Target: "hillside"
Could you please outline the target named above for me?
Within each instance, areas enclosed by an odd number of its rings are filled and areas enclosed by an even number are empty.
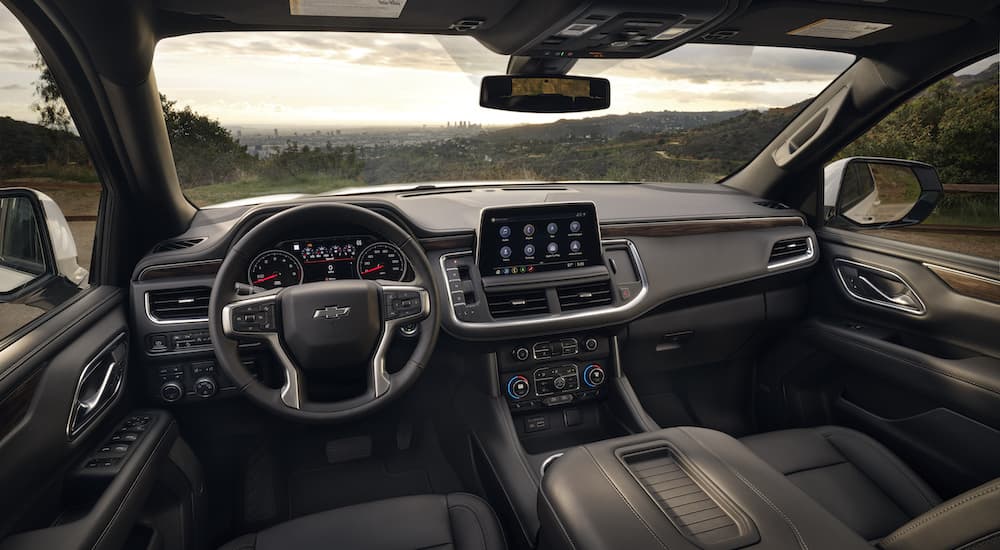
[[[719,122],[740,115],[745,111],[728,111],[686,112],[669,111],[634,113],[623,115],[609,115],[592,117],[581,120],[563,119],[549,124],[523,125],[487,132],[484,138],[493,141],[513,140],[524,141],[552,141],[575,138],[615,138],[627,133],[648,135],[669,130],[685,130]]]
[[[2,115],[0,119],[0,141],[3,145],[0,149],[0,170],[17,165],[32,165],[50,163],[87,162],[86,152],[79,137],[71,133],[49,129],[39,125],[16,120]]]

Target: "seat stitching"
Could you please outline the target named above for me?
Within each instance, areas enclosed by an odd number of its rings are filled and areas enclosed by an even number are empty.
[[[874,450],[886,459],[916,490],[931,508],[935,507],[938,503],[928,497],[921,484],[921,482],[914,478],[914,474],[900,464],[898,458],[890,453],[883,447],[879,445],[873,445],[871,440],[857,435],[847,430],[835,430],[848,437],[852,437],[866,446]],[[836,449],[843,457],[844,454],[832,439],[834,432],[828,432],[820,431],[820,433],[828,443]],[[876,482],[876,485],[882,486]]]
[[[783,472],[783,475],[788,476],[816,470],[838,466],[844,464],[850,464],[850,462],[846,460],[838,462],[816,466],[807,467],[790,471],[788,472]]]
[[[487,549],[489,547],[486,543],[484,531],[482,524],[479,520],[477,513],[469,506],[462,504],[449,505],[448,506],[449,511],[453,509],[464,509],[471,513],[477,525],[483,549]],[[453,541],[455,538],[453,535]]]
[[[775,504],[763,493],[740,473],[732,468],[731,472],[746,485],[773,510],[778,513],[786,524],[792,529],[799,547],[804,550],[808,550],[808,547],[797,527],[791,519]]]
[[[888,543],[915,529],[944,514],[971,501],[996,491],[1000,490],[1000,483],[996,483],[991,486],[987,486],[979,491],[950,504],[942,507],[935,512],[926,514],[917,520],[902,528],[882,541]]]
[[[601,464],[597,460],[588,448],[585,446],[581,447],[590,457],[590,458],[602,473],[610,485],[617,493],[626,505],[626,506],[645,528],[650,535],[656,540],[660,547],[666,550],[670,549],[656,534],[648,524],[638,513],[618,487],[612,480]]]

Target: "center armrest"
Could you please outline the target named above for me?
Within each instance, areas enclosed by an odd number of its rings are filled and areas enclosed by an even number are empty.
[[[870,545],[735,439],[722,432],[685,426],[597,442],[571,449],[547,469],[541,485],[539,508],[541,524],[540,549],[684,549],[727,550],[760,543],[763,548],[803,549],[871,549]]]

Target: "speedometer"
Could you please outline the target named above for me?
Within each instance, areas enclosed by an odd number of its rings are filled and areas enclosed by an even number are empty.
[[[366,247],[358,257],[357,266],[358,275],[361,279],[400,281],[404,278],[407,270],[407,264],[404,256],[398,247],[388,242],[379,242]]]
[[[303,279],[303,270],[301,264],[292,254],[279,250],[268,250],[257,256],[251,263],[248,270],[249,282],[254,286],[261,287],[266,289],[281,288],[301,284]]]

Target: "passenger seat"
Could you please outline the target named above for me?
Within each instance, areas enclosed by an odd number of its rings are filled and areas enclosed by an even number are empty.
[[[938,495],[904,463],[884,446],[864,434],[843,427],[825,426],[816,428],[786,430],[745,437],[740,441],[857,533],[886,550],[961,548],[1000,548],[1000,478],[942,503]]]

